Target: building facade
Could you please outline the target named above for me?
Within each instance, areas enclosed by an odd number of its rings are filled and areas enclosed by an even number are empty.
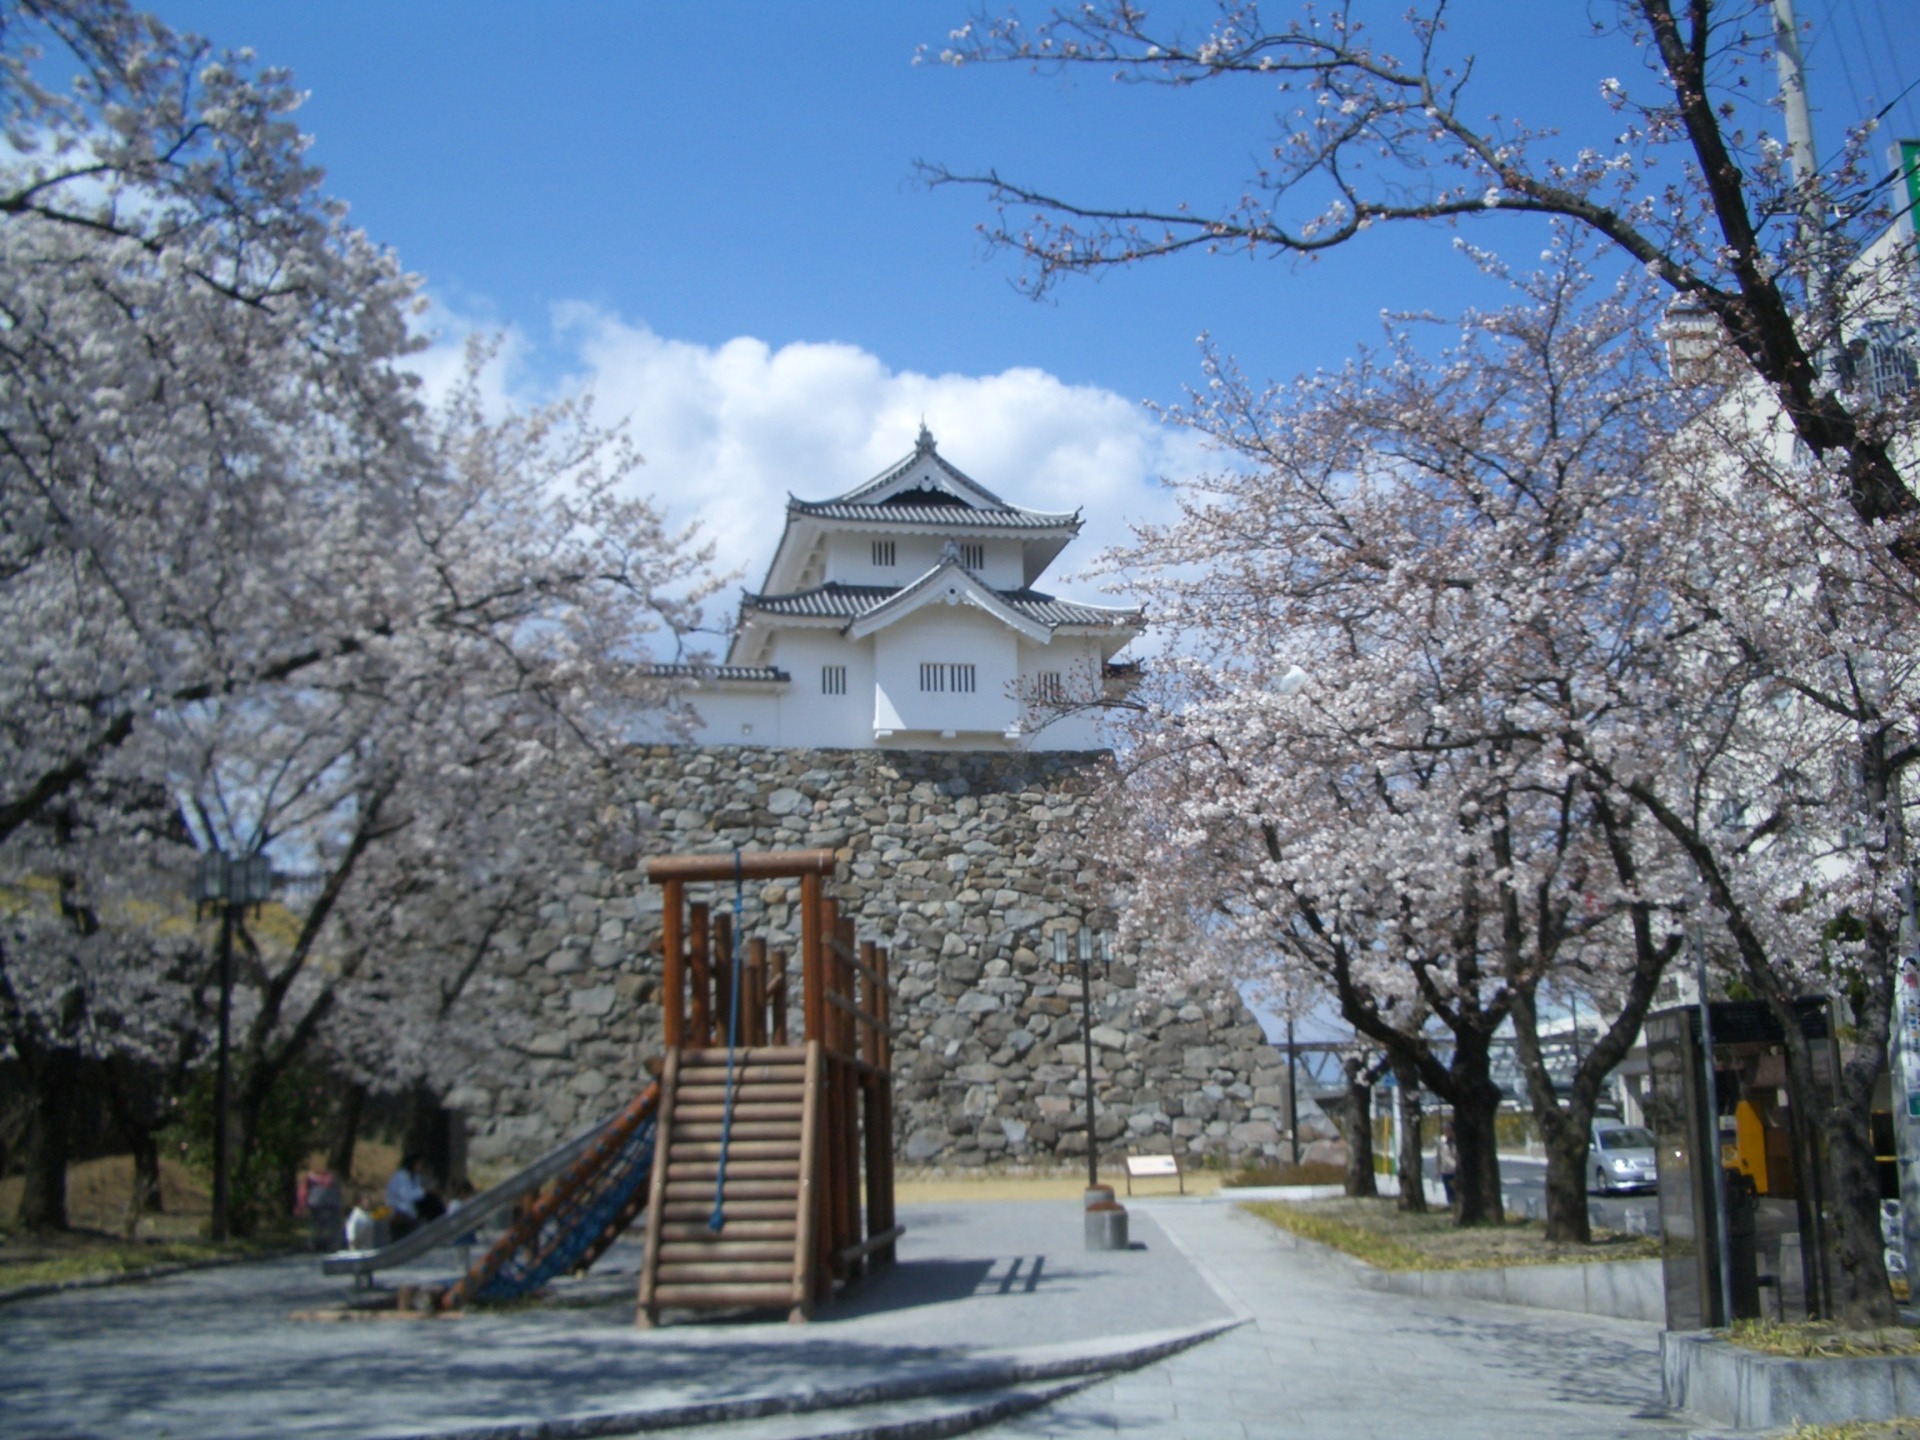
[[[1131,671],[1114,659],[1143,628],[1138,609],[1074,603],[1033,588],[1082,527],[1079,512],[1042,512],[1011,505],[943,459],[924,425],[913,453],[871,480],[829,500],[788,500],[784,531],[759,592],[745,594],[728,651],[720,666],[689,668],[699,743],[820,749],[1081,750],[1097,747],[1092,703],[1126,685]]]

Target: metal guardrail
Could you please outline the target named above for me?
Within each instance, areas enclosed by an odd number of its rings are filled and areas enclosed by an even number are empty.
[[[537,1159],[532,1164],[451,1211],[409,1232],[405,1237],[377,1250],[341,1252],[322,1260],[323,1274],[368,1277],[380,1270],[393,1268],[454,1240],[504,1210],[557,1175],[583,1154],[617,1117],[610,1117]]]

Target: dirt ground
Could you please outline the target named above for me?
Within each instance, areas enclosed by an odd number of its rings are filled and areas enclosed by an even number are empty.
[[[211,1196],[207,1183],[179,1163],[162,1158],[162,1211],[129,1217],[132,1161],[122,1155],[89,1161],[70,1167],[68,1174],[68,1232],[29,1234],[18,1231],[15,1223],[24,1182],[17,1176],[0,1181],[0,1289],[97,1272],[128,1270],[167,1260],[204,1259],[221,1252],[206,1240],[211,1218]],[[364,1141],[358,1148],[349,1196],[358,1188],[380,1191],[398,1160],[396,1146]]]
[[[896,1173],[896,1198],[899,1203],[929,1203],[1061,1199],[1080,1200],[1088,1182],[1084,1167],[1071,1170],[1043,1171],[1020,1175],[902,1169]],[[1173,1177],[1135,1179],[1133,1189],[1136,1197],[1178,1196],[1181,1186]],[[1186,1195],[1210,1195],[1219,1190],[1224,1176],[1219,1172],[1197,1171],[1183,1177]],[[1128,1197],[1126,1176],[1103,1167],[1100,1173],[1101,1184],[1111,1185],[1120,1201]]]

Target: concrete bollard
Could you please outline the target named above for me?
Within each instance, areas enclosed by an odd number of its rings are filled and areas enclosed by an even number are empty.
[[[1096,1208],[1088,1208],[1084,1213],[1085,1231],[1085,1248],[1089,1251],[1123,1251],[1129,1249],[1128,1226],[1128,1215],[1124,1207],[1110,1203]]]

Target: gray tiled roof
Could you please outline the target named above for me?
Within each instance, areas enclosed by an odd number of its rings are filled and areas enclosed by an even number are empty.
[[[833,582],[789,595],[745,595],[742,607],[768,614],[810,618],[855,619],[899,592],[895,588],[851,585]],[[1028,589],[994,592],[1016,612],[1045,625],[1103,625],[1121,623],[1134,619],[1134,612],[1120,612],[1067,601]]]
[[[657,663],[646,667],[649,674],[662,678],[686,678],[704,680],[739,681],[769,681],[784,682],[791,679],[789,673],[776,667],[695,664],[687,663]]]
[[[969,530],[993,528],[1037,530],[1057,529],[1077,525],[1077,515],[947,504],[868,504],[839,501],[813,502],[793,499],[788,502],[788,513],[825,519],[870,524],[896,524],[929,525]]]

